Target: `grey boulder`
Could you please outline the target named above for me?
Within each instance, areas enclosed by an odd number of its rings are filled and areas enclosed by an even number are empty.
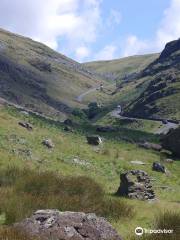
[[[123,240],[113,228],[104,218],[98,217],[94,214],[86,214],[82,212],[61,212],[57,210],[37,210],[31,217],[26,219],[21,222],[14,225],[15,228],[20,229],[26,233],[33,237],[40,237],[40,239],[49,240],[49,239],[58,240],[118,240]]]

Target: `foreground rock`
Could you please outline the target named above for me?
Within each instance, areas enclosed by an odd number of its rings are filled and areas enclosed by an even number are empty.
[[[151,149],[157,151],[161,151],[162,150],[162,146],[161,145],[148,142],[144,142],[146,143],[140,143],[138,144],[139,146],[144,148],[147,149]]]
[[[99,145],[103,142],[102,141],[101,137],[94,135],[90,136],[87,136],[87,140],[88,144],[93,145]]]
[[[42,142],[42,144],[48,148],[54,148],[54,145],[51,139],[44,139]]]
[[[160,163],[154,162],[152,168],[153,171],[162,172],[162,173],[166,173],[166,168]]]
[[[57,210],[40,210],[35,212],[31,217],[26,219],[19,223],[15,224],[15,228],[19,228],[27,233],[31,236],[36,237],[37,235],[41,239],[47,240],[51,239],[56,240],[123,240],[112,227],[104,218],[100,218],[93,214],[87,214],[79,212],[80,213],[70,212],[60,212]]]
[[[180,157],[180,127],[174,130],[172,130],[165,136],[164,136],[162,140],[162,144],[163,148],[164,148],[170,151],[176,155],[178,157]]]
[[[146,200],[150,200],[155,198],[155,194],[152,188],[152,186],[150,182],[150,179],[147,173],[143,171],[139,170],[132,170],[121,174],[120,177],[120,186],[116,194],[120,196],[125,196],[133,199]]]
[[[22,127],[26,128],[27,130],[32,131],[33,130],[33,126],[30,124],[26,122],[19,122],[18,124]]]

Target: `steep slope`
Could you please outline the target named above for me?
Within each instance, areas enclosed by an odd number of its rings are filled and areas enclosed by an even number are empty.
[[[173,164],[165,163],[167,155],[149,150],[141,148],[134,141],[157,139],[156,135],[135,130],[122,129],[113,133],[100,133],[104,143],[97,147],[87,144],[86,139],[86,134],[97,134],[90,126],[74,126],[74,132],[66,132],[64,129],[64,124],[57,123],[33,114],[25,115],[20,111],[14,108],[0,107],[0,218],[0,238],[2,239],[1,234],[2,224],[13,224],[27,216],[30,216],[35,209],[59,209],[62,211],[72,211],[95,212],[100,216],[108,218],[116,229],[123,237],[123,239],[131,239],[130,235],[134,236],[134,230],[136,226],[143,226],[147,228],[151,227],[154,221],[153,216],[164,210],[164,206],[170,211],[179,208],[180,191],[179,187],[180,183],[180,162],[175,160]],[[159,200],[151,204],[147,201],[141,201],[125,199],[114,195],[119,186],[119,174],[131,169],[140,169],[147,172],[153,180],[153,187]],[[162,174],[151,169],[153,162],[159,162],[160,158],[162,163],[167,168],[171,175]],[[21,120],[32,124],[33,130],[29,131],[18,124]],[[50,149],[43,145],[42,140],[49,138],[53,143],[55,147]],[[103,187],[101,188],[96,188],[97,185],[92,185],[91,181],[87,181],[88,176]],[[131,163],[136,160],[146,163],[140,166]],[[129,205],[133,207],[133,215],[129,217]],[[60,185],[54,175],[63,177]],[[131,143],[123,140],[120,138],[131,139]],[[23,170],[24,178],[20,177]],[[15,239],[14,236],[8,239]]]
[[[149,54],[145,55],[140,55],[123,58],[115,60],[105,61],[98,61],[86,63],[84,64],[87,68],[96,72],[105,77],[109,80],[120,79],[121,79],[128,76],[126,75],[137,73],[145,68],[159,56],[159,54]]]
[[[93,86],[97,84],[96,76],[89,71],[86,70],[84,66],[56,52],[44,45],[27,38],[17,35],[11,33],[0,29],[0,97],[33,110],[46,113],[47,114],[70,113],[72,107],[79,106],[76,97],[83,92],[86,91]]]
[[[127,112],[129,116],[143,117],[166,118],[178,120],[180,119],[180,38],[179,40],[173,41],[167,44],[165,48],[158,59],[151,64],[141,72],[140,77],[148,79],[149,83],[147,87],[143,93],[130,105]]]

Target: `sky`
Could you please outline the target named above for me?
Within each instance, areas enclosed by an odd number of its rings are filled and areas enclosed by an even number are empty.
[[[7,30],[23,35],[44,43],[55,50],[69,57],[81,62],[100,60],[107,60],[125,57],[133,55],[150,53],[162,51],[166,43],[172,40],[180,38],[180,0],[88,0],[1,0],[0,9],[0,27]]]

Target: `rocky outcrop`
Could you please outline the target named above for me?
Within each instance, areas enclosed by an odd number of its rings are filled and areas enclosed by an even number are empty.
[[[146,200],[150,200],[155,198],[155,194],[152,188],[152,187],[149,176],[148,175],[146,172],[139,170],[132,170],[121,174],[120,177],[120,186],[116,194],[119,196],[123,196],[128,197],[133,199]]]
[[[131,103],[125,110],[125,114],[130,117],[149,118],[164,119],[162,118],[178,120],[179,112],[178,97],[180,93],[179,86],[180,77],[179,79],[180,59],[180,39],[167,43],[159,58],[158,58],[143,70],[142,70],[140,74],[140,78],[147,77],[147,85],[136,100]],[[140,90],[143,85],[140,85]]]
[[[80,212],[61,212],[57,210],[39,210],[34,213],[31,217],[26,219],[19,223],[15,224],[15,228],[18,228],[29,234],[31,236],[36,237],[40,237],[40,239],[49,240],[49,239],[58,240],[116,240],[122,240],[122,239],[109,223],[103,218],[98,217],[94,214],[87,214]]]
[[[170,131],[167,135],[163,137],[162,142],[162,144],[163,148],[164,148],[170,151],[178,157],[180,157],[180,126],[179,128],[172,130],[170,130]]]
[[[176,40],[170,42],[166,44],[165,48],[161,54],[159,58],[161,60],[162,60],[171,56],[171,54],[179,50],[180,48],[180,39]]]

